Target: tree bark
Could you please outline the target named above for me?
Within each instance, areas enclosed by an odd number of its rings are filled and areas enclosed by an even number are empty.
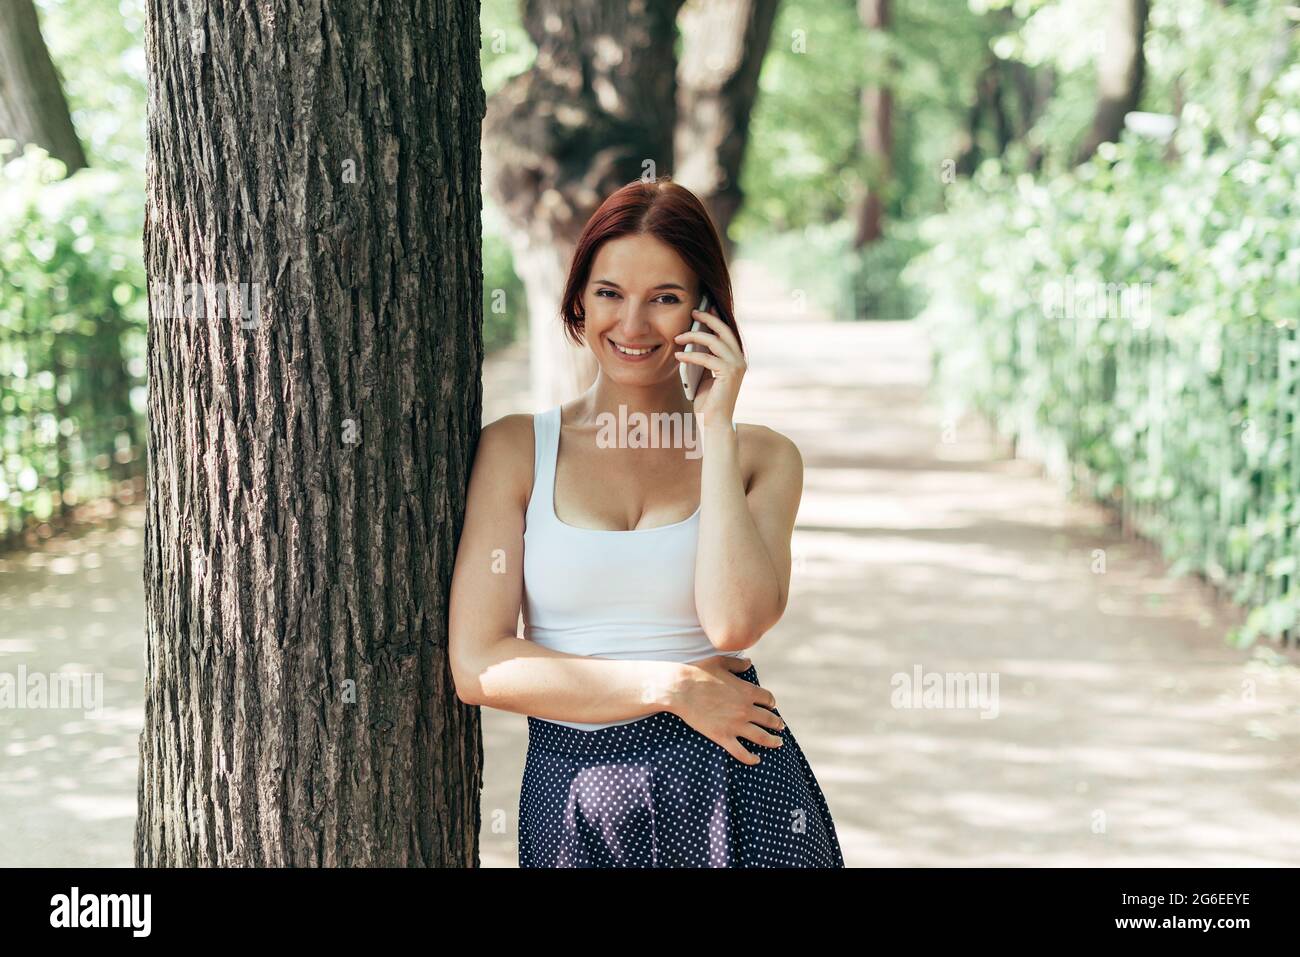
[[[866,179],[861,188],[855,211],[855,231],[853,246],[855,250],[880,240],[884,234],[884,193],[892,176],[892,157],[894,144],[892,91],[887,84],[873,84],[863,88],[860,95],[859,143],[866,169]],[[858,0],[859,19],[866,30],[888,33],[891,15],[889,0]]]
[[[1098,101],[1092,125],[1075,155],[1076,164],[1085,162],[1094,154],[1101,143],[1118,141],[1123,129],[1125,115],[1137,108],[1140,100],[1145,71],[1144,41],[1148,16],[1148,0],[1111,0],[1111,11],[1106,30],[1103,49],[1098,66]]]
[[[484,109],[479,62],[479,5],[473,0],[378,0],[365,4],[180,4],[148,0],[146,35],[149,93],[145,259],[150,286],[148,479],[145,564],[147,655],[135,860],[139,866],[468,866],[477,864],[482,750],[478,712],[457,699],[447,657],[447,599],[482,403],[480,124]],[[223,317],[217,284],[242,284],[240,315]],[[163,290],[178,284],[183,308],[178,316]],[[208,300],[191,298],[189,283],[203,284]]]
[[[533,68],[507,82],[491,99],[483,128],[484,181],[512,225],[516,269],[527,295],[533,401],[539,411],[575,396],[594,381],[595,364],[589,350],[567,344],[558,315],[560,290],[583,225],[608,194],[629,181],[671,172],[676,118],[675,19],[682,0],[633,4],[611,3],[604,0],[522,0],[523,25],[539,51]]]
[[[700,0],[688,3],[681,12],[682,55],[677,67],[678,115],[674,140],[675,165],[674,179],[697,194],[710,213],[724,245],[724,253],[730,258],[733,249],[727,230],[743,200],[740,177],[748,141],[749,121],[758,92],[758,78],[770,42],[779,0]]]
[[[42,147],[52,156],[63,162],[69,175],[87,165],[85,153],[75,130],[60,80],[42,36],[33,0],[0,0],[0,139],[16,140],[18,154],[28,142]]]

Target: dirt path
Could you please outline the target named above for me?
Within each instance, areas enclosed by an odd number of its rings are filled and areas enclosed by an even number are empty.
[[[850,866],[1085,865],[1300,865],[1300,678],[1294,664],[1277,666],[1268,653],[1228,650],[1219,638],[1236,618],[1192,579],[1167,580],[1155,548],[1122,541],[1099,509],[1071,503],[1029,463],[1006,460],[978,423],[960,421],[950,431],[926,398],[927,346],[919,329],[907,323],[837,324],[782,308],[790,299],[779,284],[744,263],[735,277],[751,360],[738,419],[770,425],[796,439],[804,455],[807,481],[795,539],[796,565],[789,611],[751,654],[824,786]],[[0,711],[0,865],[129,865],[131,858],[143,653],[142,536],[138,509],[119,526],[0,562],[0,672],[103,671],[103,708],[98,718],[69,710]],[[526,735],[524,716],[484,708],[483,864],[515,866],[514,828]],[[911,677],[983,677],[986,695],[970,701],[944,695],[941,707],[895,708],[895,676]],[[513,349],[493,359],[485,373],[487,419],[526,409],[523,354]]]

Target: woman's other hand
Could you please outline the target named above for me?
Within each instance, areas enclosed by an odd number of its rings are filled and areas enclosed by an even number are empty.
[[[742,763],[756,766],[762,760],[743,746],[738,739],[743,738],[767,747],[779,747],[784,741],[778,736],[785,726],[784,721],[770,709],[775,709],[775,696],[769,691],[736,675],[752,666],[749,658],[727,655],[717,655],[683,664],[679,678],[669,693],[670,710],[693,728],[720,745]]]

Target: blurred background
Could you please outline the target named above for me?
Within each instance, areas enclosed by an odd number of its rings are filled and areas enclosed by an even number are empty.
[[[1299,860],[1295,643],[1300,597],[1300,214],[1300,6],[1279,0],[698,0],[633,13],[615,3],[483,0],[480,60],[490,109],[484,123],[483,304],[485,420],[567,399],[583,373],[557,333],[559,287],[576,234],[604,195],[611,156],[673,156],[669,175],[700,193],[728,241],[741,326],[754,353],[741,414],[795,436],[809,469],[795,550],[798,594],[770,653],[808,683],[782,697],[842,824],[849,863],[1295,863]],[[103,672],[106,704],[94,721],[0,707],[0,864],[128,863],[140,715],[146,291],[142,259],[147,107],[143,0],[0,0],[0,667]],[[906,714],[870,688],[915,664],[999,672],[1017,697],[998,723]],[[513,864],[513,846],[489,809],[515,813],[523,717],[485,714],[490,779],[485,790],[484,863]],[[1097,806],[1131,825],[1098,842]],[[847,655],[862,682],[834,684]],[[1157,783],[1132,772],[1154,764],[1166,772]]]

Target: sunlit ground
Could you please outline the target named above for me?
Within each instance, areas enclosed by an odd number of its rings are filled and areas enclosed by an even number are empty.
[[[129,866],[136,804],[138,737],[143,722],[144,622],[142,565],[143,511],[139,507],[126,513],[115,527],[99,529],[79,537],[52,540],[42,551],[6,555],[0,563],[0,671],[15,676],[61,672],[101,674],[102,701],[81,700],[82,708],[0,710],[0,865],[62,866],[66,865]]]

